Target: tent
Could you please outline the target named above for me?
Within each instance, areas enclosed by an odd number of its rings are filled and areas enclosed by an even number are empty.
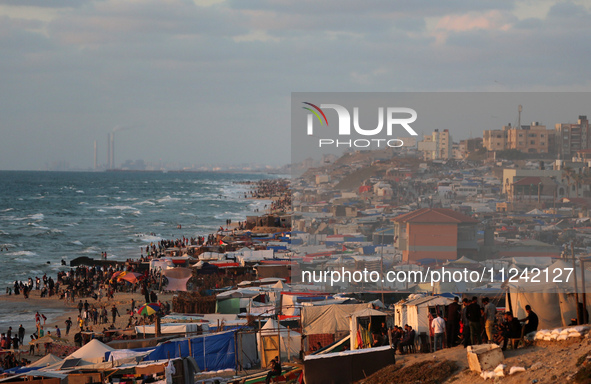
[[[370,308],[365,308],[351,314],[349,318],[350,326],[351,350],[362,348],[366,344],[371,342],[371,335],[364,335],[370,337],[365,343],[361,342],[364,338],[361,333],[371,333],[371,328],[381,325],[381,322],[386,322],[386,313]],[[369,323],[366,330],[361,324],[360,319],[368,319]]]
[[[77,365],[81,365],[99,363],[103,362],[105,358],[105,353],[113,351],[115,349],[110,347],[96,339],[92,339],[91,341],[79,349],[74,352],[70,355],[66,357],[65,361],[72,359],[81,359],[81,362]]]
[[[319,334],[334,334],[338,332],[349,332],[350,330],[348,315],[372,306],[369,302],[362,304],[336,304],[320,306],[305,306],[301,308],[301,314],[302,334],[306,335]]]
[[[50,353],[51,354],[48,354],[42,358],[28,365],[27,368],[40,368],[52,365],[63,361],[64,360],[60,358]]]
[[[236,360],[243,365],[246,363],[253,365],[256,361],[256,343],[254,334],[250,333],[241,333],[239,334],[235,331],[226,331],[213,334],[200,335],[195,337],[170,340],[160,344],[150,353],[146,357],[143,361],[165,360],[180,357],[192,356],[203,371],[214,371],[228,369],[234,369],[236,366]],[[237,359],[235,355],[236,345],[237,340],[240,352]]]
[[[257,335],[257,342],[259,349],[259,354],[262,366],[268,366],[271,359],[278,355],[278,336],[282,337],[279,346],[281,352],[280,359],[282,361],[291,361],[294,357],[298,359],[301,348],[301,334],[278,324],[275,320],[269,319]]]
[[[447,306],[454,301],[450,299],[442,296],[424,296],[404,303],[406,310],[406,321],[402,323],[396,323],[396,325],[401,326],[408,324],[415,330],[417,334],[424,332],[429,333],[429,316],[430,308],[441,306]],[[397,315],[394,320],[398,320]]]
[[[192,276],[192,270],[188,268],[182,268],[171,268],[163,270],[163,275],[167,277],[168,283],[165,288],[166,290],[171,291],[185,291],[187,290],[186,286],[188,281]]]
[[[507,282],[507,307],[511,306],[514,315],[520,319],[526,317],[525,305],[530,305],[539,318],[539,329],[560,327],[570,324],[570,320],[577,317],[577,306],[574,291],[574,273],[578,280],[578,291],[583,292],[580,267],[577,265],[571,276],[567,276],[572,269],[572,264],[562,260],[558,260],[551,265],[547,267],[550,281],[546,282],[545,272],[541,273],[537,278],[540,282],[531,282],[535,274],[530,273],[527,277],[527,281],[521,279],[521,275],[517,276],[518,282]],[[591,287],[591,271],[585,270],[586,287]],[[591,294],[587,299],[587,306],[591,305]],[[582,302],[582,295],[579,295],[579,302]],[[554,283],[554,279],[563,281]],[[542,272],[545,268],[540,268]],[[561,276],[557,276],[560,271]]]

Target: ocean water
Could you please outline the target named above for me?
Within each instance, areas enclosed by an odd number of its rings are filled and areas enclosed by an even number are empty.
[[[262,174],[121,172],[38,172],[0,171],[0,259],[3,263],[0,278],[0,295],[16,280],[40,277],[45,273],[55,277],[56,273],[67,268],[61,265],[61,260],[69,261],[80,256],[99,258],[105,250],[109,259],[123,260],[140,257],[140,248],[158,240],[211,234],[228,219],[241,222],[258,208],[262,212],[266,201],[245,200],[244,194],[251,186],[235,183],[275,177]]]

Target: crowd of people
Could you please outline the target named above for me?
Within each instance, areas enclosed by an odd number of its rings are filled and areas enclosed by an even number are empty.
[[[492,301],[487,297],[483,297],[479,305],[477,296],[471,299],[463,298],[461,306],[458,297],[454,297],[454,302],[447,307],[447,312],[445,318],[438,314],[431,320],[431,333],[434,337],[435,350],[443,348],[443,340],[446,335],[446,345],[449,349],[461,343],[464,347],[485,343],[497,343],[506,349],[508,340],[517,338],[537,330],[539,321],[537,316],[528,304],[525,308],[527,315],[524,319],[517,319],[510,310],[501,315]]]
[[[537,314],[533,311],[530,305],[525,306],[526,317],[519,319],[510,311],[501,313],[488,297],[483,297],[479,302],[477,296],[470,299],[464,298],[460,304],[459,298],[455,297],[453,301],[443,313],[430,314],[430,335],[433,341],[433,352],[445,348],[452,348],[458,345],[468,346],[486,343],[496,343],[506,349],[510,339],[519,339],[523,336],[538,330],[539,320]],[[401,354],[405,353],[406,347],[415,345],[416,331],[407,324],[402,327],[398,326],[388,329],[383,325],[379,332],[373,332],[373,338],[372,347],[388,345],[391,339],[393,348],[397,349]]]

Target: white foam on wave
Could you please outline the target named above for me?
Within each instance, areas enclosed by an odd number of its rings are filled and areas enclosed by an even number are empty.
[[[44,217],[45,217],[43,213],[36,213],[38,214],[34,214],[27,217],[31,219],[33,220],[37,220],[40,221],[44,219]]]
[[[81,241],[77,240],[73,241],[71,241],[71,244],[82,246],[83,246],[83,243]]]
[[[152,206],[157,204],[149,200],[146,200],[141,202],[135,203],[132,205],[150,205]]]
[[[123,216],[116,216],[112,217],[108,217],[111,219],[116,219],[114,220],[123,219]]]
[[[166,196],[157,200],[156,201],[160,203],[164,203],[168,202],[179,201],[180,199],[181,198],[176,198],[172,197],[169,195]]]
[[[4,255],[11,256],[36,256],[37,254],[36,252],[23,250],[21,251],[19,251],[9,252]],[[19,259],[19,261],[22,260],[27,260],[25,259]]]
[[[9,212],[15,210],[12,208],[5,208],[7,209],[0,210],[0,212]]]
[[[74,226],[78,226],[80,224],[78,223],[75,222],[71,223],[67,223],[63,225],[70,227]]]
[[[124,210],[136,210],[136,208],[134,208],[128,205],[114,205],[116,206],[111,206],[103,207],[101,208],[107,209]]]
[[[88,203],[86,202],[80,202],[77,204],[82,205],[88,205]]]
[[[163,239],[161,236],[157,236],[144,234],[135,234],[136,238],[138,238],[142,241],[147,242],[157,242]]]
[[[87,253],[88,254],[93,253],[97,253],[99,249],[94,246],[90,246],[92,247],[88,247],[81,251],[79,252],[83,253]]]
[[[82,190],[77,190],[76,193],[84,194],[85,192]]]
[[[102,213],[107,212],[103,209],[98,209],[97,212],[104,212]]]
[[[0,235],[9,235],[9,233],[5,231],[1,230],[0,231]]]
[[[49,230],[49,228],[48,227],[39,225],[35,223],[27,223],[27,225],[32,226],[38,229],[45,230]]]

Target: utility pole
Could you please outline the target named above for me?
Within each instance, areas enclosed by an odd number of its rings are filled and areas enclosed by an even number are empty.
[[[579,302],[578,288],[577,279],[576,269],[575,258],[574,246],[574,242],[575,241],[571,242],[571,247],[572,263],[574,275],[574,289],[576,305],[577,315],[577,324],[581,325],[580,324],[581,316],[581,312]]]

